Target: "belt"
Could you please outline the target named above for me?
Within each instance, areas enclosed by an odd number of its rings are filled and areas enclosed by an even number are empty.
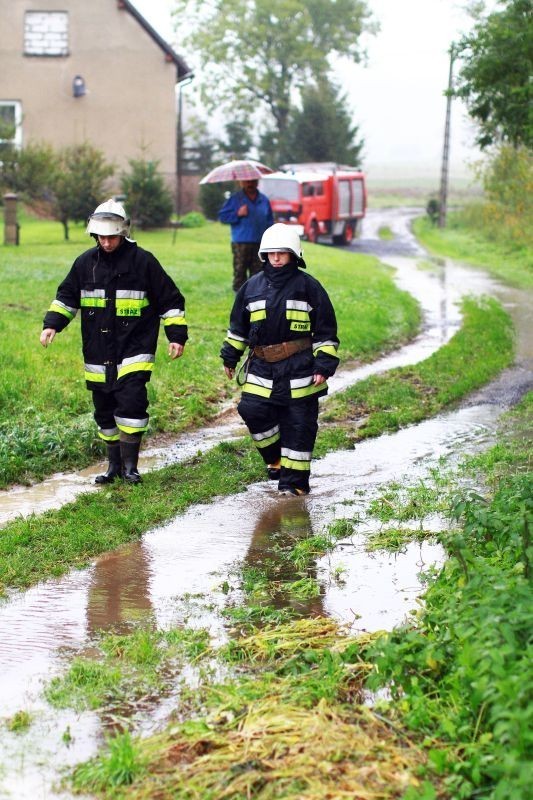
[[[283,360],[298,352],[312,348],[312,338],[306,337],[272,345],[264,346],[256,346],[253,350],[254,355],[268,362],[275,362]]]

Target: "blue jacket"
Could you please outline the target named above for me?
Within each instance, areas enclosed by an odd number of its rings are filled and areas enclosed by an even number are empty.
[[[231,241],[238,243],[260,243],[262,236],[266,229],[272,225],[274,221],[272,211],[268,197],[259,191],[256,198],[253,202],[242,189],[229,197],[219,212],[218,217],[220,222],[231,225]],[[248,207],[248,216],[237,217],[237,211],[244,202]]]

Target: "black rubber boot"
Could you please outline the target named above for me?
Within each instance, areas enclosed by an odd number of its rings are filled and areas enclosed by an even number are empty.
[[[141,442],[134,442],[120,441],[120,448],[123,468],[122,475],[125,482],[132,484],[140,483],[142,479],[137,468]]]
[[[106,443],[109,464],[107,471],[103,474],[96,476],[95,481],[96,484],[105,484],[113,482],[116,478],[121,477],[122,473],[121,451],[119,442],[114,442]]]

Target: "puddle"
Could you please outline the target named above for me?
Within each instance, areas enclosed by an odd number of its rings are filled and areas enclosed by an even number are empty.
[[[532,329],[524,313],[525,295],[501,287],[482,272],[468,270],[446,260],[438,263],[434,271],[416,269],[416,257],[388,255],[383,259],[397,270],[399,284],[418,298],[424,308],[424,330],[414,342],[374,364],[337,375],[331,386],[336,391],[367,375],[425,358],[451,337],[460,323],[457,301],[464,294],[495,294],[506,304],[519,327],[518,367],[483,391],[466,406],[401,431],[358,443],[354,450],[335,453],[313,463],[312,492],[307,498],[279,497],[271,482],[256,483],[243,493],[192,508],[163,527],[148,532],[141,540],[99,558],[89,569],[72,573],[60,580],[42,583],[0,605],[0,719],[26,709],[35,720],[26,734],[2,733],[3,754],[0,763],[0,799],[68,798],[51,790],[59,770],[93,754],[102,735],[102,722],[96,713],[53,712],[41,698],[43,683],[65,670],[69,655],[89,646],[96,632],[110,627],[120,630],[149,615],[162,628],[184,624],[208,627],[215,641],[223,641],[225,633],[218,610],[239,599],[237,591],[222,592],[222,584],[238,561],[253,567],[267,558],[272,578],[284,578],[283,563],[276,559],[275,543],[322,532],[332,520],[354,517],[363,494],[366,503],[388,482],[409,476],[409,483],[424,477],[442,456],[452,464],[467,453],[490,447],[500,414],[507,405],[518,380],[531,381]],[[300,610],[307,615],[325,614],[351,626],[354,631],[388,629],[401,622],[424,588],[420,573],[443,560],[440,547],[429,542],[410,545],[396,555],[364,551],[364,535],[357,528],[352,536],[340,542],[333,553],[319,560],[309,574],[321,583],[321,596],[297,603]],[[0,520],[56,506],[91,488],[91,481],[99,466],[73,475],[55,476],[41,485],[0,494]],[[245,432],[236,418],[184,437],[169,447],[144,451],[144,470],[178,460]],[[164,720],[168,702],[164,701],[151,719]],[[292,602],[281,590],[274,600],[279,607]],[[378,524],[365,518],[360,528],[367,533]],[[73,738],[68,747],[63,738],[67,729]]]

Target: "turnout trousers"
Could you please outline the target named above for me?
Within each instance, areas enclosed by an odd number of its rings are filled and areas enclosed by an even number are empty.
[[[252,394],[243,394],[238,405],[238,412],[245,423],[260,454],[266,464],[275,464],[279,459],[281,463],[278,489],[282,491],[297,488],[308,494],[309,488],[310,465],[318,428],[318,397],[312,397],[283,405],[279,405]]]
[[[147,375],[138,373],[134,373],[119,380],[110,388],[103,388],[99,390],[92,390],[92,396],[94,407],[94,418],[98,426],[98,436],[106,442],[119,441],[120,433],[129,434],[142,434],[147,430],[149,417],[147,410],[149,403],[147,393]]]

